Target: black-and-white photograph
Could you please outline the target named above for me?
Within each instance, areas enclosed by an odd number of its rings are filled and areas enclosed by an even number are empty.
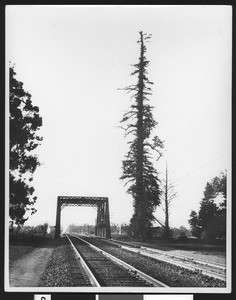
[[[6,5],[6,179],[5,218],[5,290],[15,292],[140,293],[231,293],[231,101],[232,53],[232,7],[224,5],[37,5]]]

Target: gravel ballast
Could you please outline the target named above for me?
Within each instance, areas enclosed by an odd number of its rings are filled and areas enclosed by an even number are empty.
[[[104,250],[135,267],[140,270],[159,280],[167,285],[171,287],[225,287],[226,283],[223,281],[212,277],[206,276],[198,272],[191,271],[184,268],[167,263],[156,259],[148,258],[143,256],[112,245],[95,238],[91,239],[84,238],[93,244]]]
[[[48,286],[63,287],[79,286],[81,280],[80,278],[81,274],[79,271],[79,267],[75,257],[75,254],[71,246],[65,238],[61,238],[63,239],[58,240],[58,244],[53,251],[50,259],[41,278],[40,279],[39,286],[48,287]]]

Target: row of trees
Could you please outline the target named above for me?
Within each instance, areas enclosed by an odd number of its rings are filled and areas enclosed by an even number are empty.
[[[26,225],[18,226],[14,226],[16,227],[14,231],[12,232],[11,237],[17,236],[18,237],[26,237],[28,238],[36,236],[40,236],[45,238],[48,232],[48,227],[49,229],[48,223],[43,223],[45,224],[42,224],[34,226],[24,226]]]
[[[80,234],[92,235],[95,234],[95,225],[86,224],[80,225],[73,224],[69,224],[69,225],[66,231],[70,233],[76,232]]]
[[[70,233],[76,232],[80,234],[88,234],[92,235],[95,234],[95,225],[86,224],[80,225],[73,224],[69,224],[69,225],[66,231]],[[124,223],[120,224],[111,223],[110,228],[112,236],[120,235],[124,235],[128,236],[130,232],[129,225]]]
[[[130,224],[123,223],[119,224],[115,223],[111,223],[110,228],[112,238],[113,237],[117,236],[121,237],[128,238],[132,237],[132,229]],[[71,233],[75,233],[89,235],[94,235],[95,233],[95,225],[85,224],[82,225],[70,224],[66,230],[67,232]],[[191,231],[184,227],[185,226],[181,226],[178,228],[171,228],[169,231],[169,236],[167,237],[176,238],[184,238],[191,237],[192,235]],[[166,237],[166,232],[164,228],[162,227],[152,227],[148,235],[151,238],[159,238]]]

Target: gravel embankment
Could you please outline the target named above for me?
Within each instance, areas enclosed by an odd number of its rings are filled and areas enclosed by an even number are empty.
[[[175,255],[181,255],[185,256],[190,257],[196,260],[200,260],[208,262],[222,264],[226,264],[226,253],[225,249],[217,249],[220,247],[215,246],[216,247],[213,252],[213,249],[212,251],[213,245],[209,250],[206,245],[204,248],[202,245],[202,249],[196,249],[201,247],[197,244],[195,249],[194,244],[189,244],[185,245],[183,244],[178,247],[172,243],[167,244],[164,244],[160,242],[159,241],[155,243],[141,242],[128,241],[124,242],[124,241],[118,239],[117,241],[122,243],[125,245],[128,243],[139,245],[142,244],[142,246],[148,247],[156,249],[163,251],[167,251],[167,253]],[[181,249],[184,248],[184,245],[186,249]]]
[[[58,240],[58,244],[53,251],[50,259],[41,278],[40,279],[39,286],[48,287],[48,286],[63,287],[79,286],[79,281],[78,264],[71,246],[65,238],[61,238],[63,239]]]
[[[214,278],[203,275],[197,272],[195,272],[164,262],[154,259],[145,257],[140,255],[141,254],[132,253],[129,251],[112,246],[102,242],[96,239],[92,239],[90,242],[99,247],[133,266],[142,271],[157,279],[171,287],[225,287],[225,282]]]
[[[219,264],[226,265],[226,253],[222,251],[220,252],[214,251],[191,251],[177,250],[173,250],[168,252],[171,254],[176,255],[180,255],[192,258],[196,260],[204,261],[205,262],[210,263],[208,262],[215,264],[213,263]]]

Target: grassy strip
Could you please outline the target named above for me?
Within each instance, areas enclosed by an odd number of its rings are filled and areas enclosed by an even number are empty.
[[[46,247],[54,247],[56,242],[52,239],[47,239],[31,237],[30,238],[26,237],[28,238],[12,238],[10,239],[9,248],[9,261],[10,265],[15,261],[22,258],[25,254],[26,255],[31,252],[37,248]]]
[[[35,248],[31,246],[26,246],[20,245],[22,246],[10,246],[9,249],[9,264],[11,265],[17,260],[21,258],[25,255],[33,251]]]

